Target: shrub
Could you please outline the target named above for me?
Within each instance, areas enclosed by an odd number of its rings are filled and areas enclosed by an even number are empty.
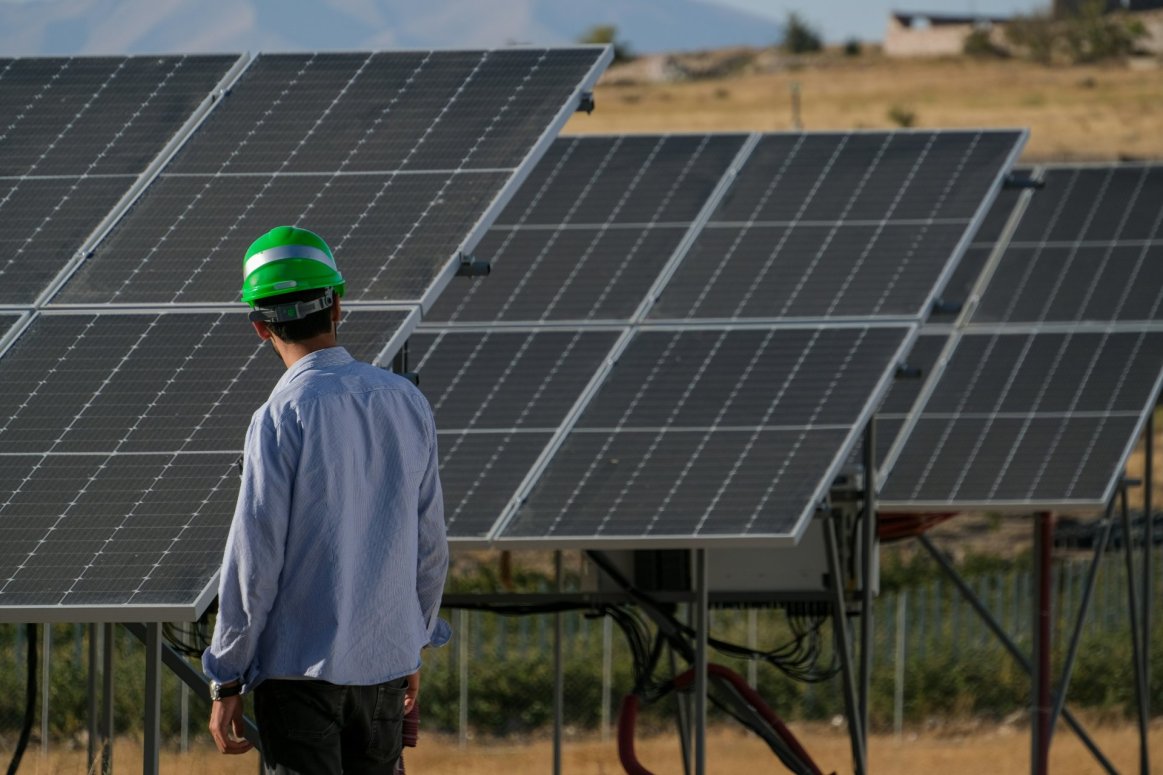
[[[1060,62],[1072,64],[1094,62],[1125,57],[1133,53],[1139,40],[1148,34],[1141,22],[1117,13],[1107,14],[1104,0],[1088,0],[1075,11],[1056,18],[1048,12],[1013,19],[1006,27],[1005,34],[1008,42],[1027,58],[1045,64]]]
[[[586,44],[612,45],[614,56],[613,63],[620,63],[632,61],[635,57],[628,44],[624,41],[619,40],[617,36],[617,28],[613,25],[607,25],[603,24],[592,27],[578,38],[578,43]]]
[[[992,39],[989,29],[980,27],[973,30],[966,38],[963,45],[963,53],[969,56],[978,58],[1003,57],[1008,56],[1007,52],[995,45]]]
[[[888,110],[887,117],[896,125],[903,128],[909,128],[915,126],[917,118],[915,111],[909,109],[899,105],[894,105]]]
[[[785,52],[793,54],[801,54],[821,51],[823,47],[822,39],[820,33],[795,12],[790,12],[787,18],[782,47]]]

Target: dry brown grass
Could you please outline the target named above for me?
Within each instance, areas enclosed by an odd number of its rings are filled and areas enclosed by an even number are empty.
[[[565,134],[687,131],[782,130],[791,129],[790,84],[800,84],[803,126],[812,130],[894,127],[888,113],[894,108],[915,114],[917,127],[1028,127],[1032,130],[1024,161],[1084,159],[1163,158],[1163,70],[1116,65],[1051,68],[1017,61],[981,61],[964,58],[937,60],[894,60],[873,54],[849,59],[830,58],[795,71],[679,83],[614,83],[616,72],[595,90],[597,108],[592,115],[578,114],[566,125]]]
[[[1003,726],[908,734],[899,740],[890,735],[875,735],[870,743],[870,771],[880,773],[939,773],[943,775],[1022,775],[1030,771],[1029,738],[1024,726]],[[407,770],[414,775],[541,775],[552,770],[552,743],[543,739],[521,743],[473,742],[461,749],[454,738],[423,734],[418,748],[406,750]],[[708,740],[708,773],[786,772],[760,739],[731,728],[713,729]],[[223,757],[203,742],[187,755],[166,751],[162,757],[161,771],[168,775],[253,774],[258,768],[257,753],[234,757]],[[851,773],[849,741],[841,730],[818,724],[792,726],[794,731],[825,772]],[[571,775],[614,775],[623,771],[618,762],[615,742],[588,739],[567,742],[563,751],[563,771]],[[1132,725],[1098,726],[1091,724],[1089,730],[1119,771],[1137,771],[1138,751],[1137,729]],[[1099,771],[1092,758],[1065,727],[1056,735],[1051,754],[1051,771],[1058,775],[1082,775]],[[660,736],[637,741],[637,755],[642,764],[658,774],[681,772],[679,748],[675,736]],[[44,760],[35,749],[28,754],[20,771],[24,775],[84,775],[85,752],[53,752]],[[141,744],[121,739],[115,749],[115,770],[121,775],[141,774]],[[1163,762],[1163,720],[1157,720],[1150,737],[1152,762]]]

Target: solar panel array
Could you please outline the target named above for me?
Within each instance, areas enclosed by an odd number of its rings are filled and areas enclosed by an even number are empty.
[[[238,298],[240,260],[251,239],[280,222],[310,226],[329,239],[348,281],[340,341],[363,360],[386,363],[549,143],[610,58],[605,47],[567,49],[294,55],[8,61],[0,64],[0,103],[16,114],[6,135],[0,135],[0,164],[9,193],[0,208],[19,207],[17,244],[7,252],[2,286],[12,302],[0,324],[0,379],[6,387],[0,401],[0,619],[85,618],[183,619],[196,617],[209,604],[237,489],[237,463],[250,413],[263,402],[284,368],[251,329]]]
[[[988,259],[981,263],[982,278],[961,320],[948,331],[921,338],[945,355],[934,359],[934,376],[910,410],[898,406],[891,421],[905,433],[890,454],[882,501],[884,509],[987,509],[1050,510],[1099,507],[1108,502],[1163,383],[1163,175],[1160,165],[1056,166],[1037,171],[1046,186],[1000,208],[989,220],[997,225],[1013,217],[1010,229],[997,228],[978,238]]]
[[[694,135],[559,139],[483,241],[477,255],[493,260],[493,275],[450,287],[412,338],[421,385],[436,406],[451,539],[468,544],[688,546],[712,542],[796,542],[889,383],[941,283],[982,218],[1025,137],[1019,132],[872,132],[843,134]],[[501,375],[485,353],[514,352]],[[517,388],[510,411],[495,409]]]

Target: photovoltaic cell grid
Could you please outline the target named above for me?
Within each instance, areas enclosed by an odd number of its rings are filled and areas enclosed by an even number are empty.
[[[492,263],[489,277],[452,282],[410,342],[411,364],[422,374],[421,385],[436,409],[442,449],[442,473],[449,533],[454,540],[480,540],[485,538],[603,361],[742,148],[747,135],[694,135],[561,137],[552,146],[479,245],[475,255]],[[512,322],[565,324],[570,328],[512,330]],[[585,330],[584,323],[615,320],[623,327]],[[554,407],[550,416],[540,408]]]
[[[984,131],[976,132],[909,132],[834,134],[777,134],[764,137],[649,315],[653,319],[840,319],[919,318],[925,314],[935,291],[997,186],[999,175],[1010,166],[1023,137],[1020,132]]]
[[[911,331],[909,327],[811,328],[770,328],[755,330],[641,331],[587,408],[527,500],[501,534],[502,541],[628,541],[691,546],[709,538],[795,542],[802,523],[817,508],[832,474],[860,429],[859,421],[871,397],[881,391]]]
[[[54,300],[65,303],[223,303],[237,300],[240,257],[254,236],[279,223],[307,224],[327,238],[343,267],[349,301],[431,303],[440,278],[451,273],[459,246],[533,153],[533,148],[558,116],[574,107],[581,85],[596,78],[609,55],[604,47],[259,56],[141,200]]]
[[[1163,165],[1051,168],[1045,172],[1045,188],[1034,195],[972,319],[972,323],[1084,322],[1089,321],[1144,322],[1163,320]]]
[[[450,285],[425,320],[438,322],[585,321],[631,318],[740,150],[746,135],[652,135],[648,136],[580,137],[558,139],[479,245],[475,255],[492,263],[490,276]]]
[[[421,386],[436,413],[441,472],[448,532],[455,539],[484,539],[555,432],[617,338],[619,331],[498,331],[419,333],[409,339],[409,360],[421,376]]]
[[[5,225],[0,243],[0,303],[31,305],[143,171],[237,61],[237,56],[161,56],[136,57],[0,59],[0,104],[6,113],[0,133],[0,218]]]
[[[148,58],[167,69],[159,86],[139,60],[76,60],[72,71],[90,74],[68,88],[81,95],[64,123],[44,149],[32,146],[46,124],[0,150],[36,157],[54,177],[0,176],[9,200],[46,201],[55,221],[27,224],[27,233],[67,254],[26,295],[29,304],[182,125],[195,131],[55,302],[39,308],[0,359],[0,379],[6,387],[0,410],[0,456],[7,460],[0,486],[0,619],[80,608],[135,606],[139,615],[174,617],[208,604],[236,492],[236,462],[250,414],[265,398],[284,369],[274,353],[266,353],[237,306],[216,312],[174,310],[172,301],[236,302],[239,262],[246,245],[225,244],[245,231],[245,241],[274,224],[306,218],[334,244],[360,249],[344,262],[349,301],[359,295],[361,274],[430,278],[451,267],[454,249],[435,246],[467,244],[545,145],[610,56],[602,47],[559,50],[259,57],[199,124],[191,115],[238,58]],[[359,358],[371,361],[416,314],[417,293],[406,304],[374,309],[349,304],[340,339]],[[73,124],[89,108],[91,146],[73,154],[87,163],[71,178],[48,163],[67,156]],[[185,103],[169,95],[189,62],[222,65]],[[364,222],[384,244],[362,250]],[[113,100],[122,79],[146,90]],[[320,212],[348,226],[335,240]],[[152,147],[143,146],[137,125],[150,122]],[[115,301],[142,305],[132,315],[107,306]],[[215,249],[230,252],[228,282]],[[55,72],[43,92],[69,80]],[[149,116],[160,105],[170,126]],[[18,59],[2,72],[20,72],[25,62]]]
[[[1158,393],[1163,367],[1156,331],[1163,288],[1156,252],[1163,212],[1163,169],[1155,165],[1052,167],[1044,172],[1045,188],[1033,193],[1012,237],[1007,243],[952,357],[891,468],[883,494],[884,508],[1063,508],[1101,505],[1107,501]]]
[[[449,529],[453,540],[491,538],[502,544],[574,542],[689,545],[709,539],[795,541],[803,520],[817,508],[876,398],[884,391],[912,327],[874,326],[869,315],[851,313],[867,323],[842,329],[843,313],[827,326],[793,327],[795,314],[734,331],[705,318],[655,322],[634,317],[665,268],[679,260],[675,277],[681,279],[693,257],[682,252],[691,239],[718,280],[732,281],[751,270],[728,253],[705,248],[709,228],[735,235],[755,227],[871,228],[878,237],[889,225],[916,232],[911,249],[932,272],[908,310],[883,317],[919,321],[928,300],[1016,153],[1021,133],[858,134],[854,135],[685,136],[591,137],[558,140],[482,242],[476,255],[494,262],[490,277],[451,286],[420,329],[427,336],[489,336],[529,329],[561,336],[615,329],[625,344],[615,345],[616,362],[593,395],[582,393],[584,378],[548,387],[562,408],[580,402],[578,421],[511,434],[501,454],[542,455],[533,472],[486,478],[478,465],[444,466],[447,502],[464,507]],[[815,268],[858,284],[870,282],[859,270],[868,256],[841,237],[825,267],[800,264],[801,245],[768,258],[793,264],[785,273],[807,285]],[[470,385],[497,385],[483,364],[466,363],[464,353],[447,346],[419,367],[422,389],[431,390],[427,372],[436,366]],[[468,439],[496,452],[481,429],[450,427],[438,412],[438,423],[479,461],[485,456]],[[949,174],[981,185],[972,204],[949,184]],[[921,244],[935,223],[949,234],[948,243]],[[839,202],[854,173],[867,189]],[[488,425],[490,414],[470,393],[467,405]],[[529,372],[532,385],[546,384],[537,376],[559,368],[545,363]],[[779,220],[797,197],[795,223]],[[464,504],[459,493],[471,489],[481,506]],[[884,223],[895,206],[903,213],[899,222]],[[622,392],[618,412],[604,407]],[[733,220],[746,204],[745,223]],[[932,176],[944,176],[935,195]],[[745,297],[768,291],[760,284]],[[784,182],[776,196],[772,178]],[[835,178],[823,169],[832,160]],[[519,437],[531,450],[513,446]]]
[[[237,492],[237,461],[251,413],[262,403],[284,370],[275,353],[255,336],[243,313],[41,314],[0,360],[0,461],[0,615],[22,615],[19,607],[110,605],[193,605],[217,571]],[[359,358],[372,361],[384,344],[383,332],[398,329],[406,312],[349,312],[341,324],[345,345]]]

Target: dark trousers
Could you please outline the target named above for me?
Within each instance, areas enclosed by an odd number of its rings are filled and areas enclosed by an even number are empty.
[[[255,689],[255,714],[262,744],[264,765],[269,775],[388,775],[393,772],[402,749],[403,702],[408,679],[403,678],[372,686],[343,686],[315,680],[266,680]]]

